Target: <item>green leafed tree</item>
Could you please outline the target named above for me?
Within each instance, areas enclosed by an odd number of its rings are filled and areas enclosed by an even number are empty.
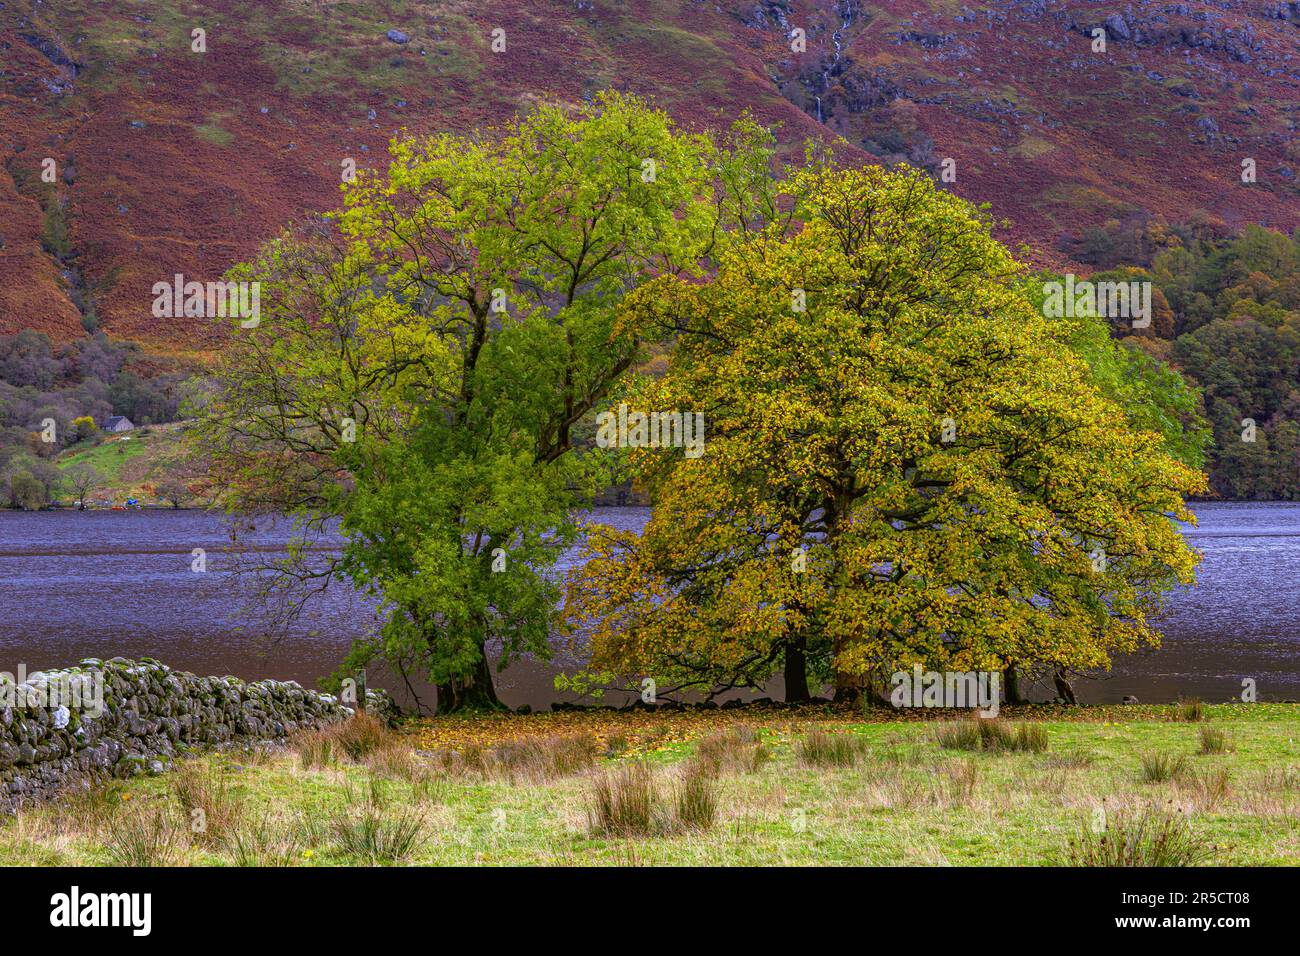
[[[574,427],[642,354],[640,329],[620,313],[626,294],[649,276],[699,277],[724,231],[759,215],[767,191],[749,187],[770,158],[771,138],[747,120],[723,140],[680,132],[666,116],[634,98],[610,94],[575,112],[547,105],[502,131],[472,136],[441,135],[396,140],[388,167],[344,185],[341,212],[282,235],[232,277],[261,283],[261,316],[257,327],[236,329],[193,441],[212,455],[212,472],[232,512],[287,514],[297,521],[304,542],[336,526],[346,543],[335,561],[300,547],[261,578],[291,612],[306,593],[342,575],[380,601],[382,626],[356,646],[344,669],[354,670],[377,658],[436,683],[440,709],[497,705],[489,661],[495,653],[500,668],[525,653],[545,657],[559,589],[549,569],[575,536],[574,512],[602,482],[594,461],[572,455]]]

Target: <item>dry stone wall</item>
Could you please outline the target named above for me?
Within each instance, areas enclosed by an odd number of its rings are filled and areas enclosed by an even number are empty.
[[[177,755],[193,751],[278,741],[302,727],[324,724],[350,717],[354,711],[335,696],[309,690],[296,683],[267,680],[248,682],[232,677],[201,677],[178,671],[147,658],[136,661],[116,658],[106,661],[85,659],[76,667],[34,674],[22,683],[0,678],[0,806],[8,809],[48,797],[61,790],[139,774],[164,772]],[[367,708],[391,723],[399,713],[391,697],[383,691],[367,691]]]

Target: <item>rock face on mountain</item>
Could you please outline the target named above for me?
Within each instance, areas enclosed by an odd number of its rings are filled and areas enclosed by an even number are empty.
[[[212,281],[295,217],[335,207],[344,168],[384,164],[386,143],[396,132],[488,127],[544,98],[578,103],[608,85],[649,95],[688,127],[724,126],[746,106],[792,147],[808,136],[843,137],[854,159],[909,162],[949,173],[952,188],[1009,221],[1009,238],[1026,242],[1040,261],[1066,264],[1065,239],[1095,224],[1150,212],[1179,220],[1198,210],[1233,227],[1253,221],[1291,229],[1299,223],[1300,3],[1271,0],[1135,1],[1101,5],[1085,0],[993,0],[965,5],[942,0],[652,0],[635,4],[582,0],[419,0],[391,10],[384,5],[236,0],[161,1],[147,5],[86,0],[0,2],[0,333],[32,326],[66,339],[97,323],[113,334],[188,349],[218,346],[226,330],[212,319],[155,319],[151,288],[178,275]],[[1254,160],[1256,182],[1242,183],[1242,161]]]
[[[233,677],[198,677],[149,660],[133,661],[117,658],[107,661],[85,660],[77,667],[34,674],[22,684],[0,683],[0,809],[42,799],[71,786],[165,770],[176,755],[197,749],[252,745],[283,739],[297,729],[343,719],[354,712],[336,697],[308,690],[295,683],[266,680],[247,683]],[[390,723],[398,711],[386,691],[367,691],[367,709]]]

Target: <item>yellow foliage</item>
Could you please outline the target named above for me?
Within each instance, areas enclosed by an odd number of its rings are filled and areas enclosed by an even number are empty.
[[[1191,520],[1183,498],[1204,489],[1204,477],[1165,454],[1160,437],[1143,431],[1090,383],[1088,366],[1016,288],[1023,271],[972,207],[915,172],[811,166],[788,181],[800,225],[790,230],[774,227],[726,246],[715,278],[701,285],[666,276],[630,294],[623,321],[681,332],[667,375],[640,383],[631,399],[639,408],[704,412],[705,454],[690,460],[674,449],[640,448],[632,452],[633,471],[653,494],[655,513],[640,536],[600,528],[589,540],[589,561],[570,581],[570,620],[589,629],[595,674],[670,683],[758,683],[779,667],[794,642],[848,683],[920,664],[950,670],[999,670],[1010,667],[1108,668],[1112,654],[1159,642],[1149,620],[1165,590],[1192,581],[1197,558],[1171,519]]]

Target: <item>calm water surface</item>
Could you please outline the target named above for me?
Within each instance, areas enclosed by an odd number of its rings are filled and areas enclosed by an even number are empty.
[[[0,670],[15,672],[20,661],[30,670],[65,665],[85,657],[152,656],[178,669],[248,678],[294,679],[308,686],[337,667],[352,640],[374,623],[373,609],[346,586],[337,586],[316,603],[288,637],[271,644],[224,567],[229,539],[223,518],[193,511],[5,513],[0,511]],[[1197,586],[1177,593],[1162,627],[1166,639],[1162,649],[1120,659],[1111,675],[1076,685],[1082,700],[1114,703],[1130,693],[1146,703],[1172,700],[1183,694],[1223,701],[1240,693],[1242,677],[1255,678],[1262,699],[1300,699],[1300,507],[1288,503],[1224,503],[1198,505],[1199,527],[1185,530],[1191,544],[1205,554]],[[552,664],[524,660],[498,676],[498,693],[507,704],[544,707],[557,698],[551,681],[555,666],[570,670],[582,662],[560,659]],[[597,519],[624,528],[641,528],[650,513],[645,508],[601,508]],[[265,523],[252,535],[251,542],[273,550],[285,541],[286,528]],[[207,551],[208,572],[191,571],[192,549]],[[410,697],[391,676],[371,677],[373,681]],[[429,687],[418,684],[412,689],[427,704],[433,701]]]

